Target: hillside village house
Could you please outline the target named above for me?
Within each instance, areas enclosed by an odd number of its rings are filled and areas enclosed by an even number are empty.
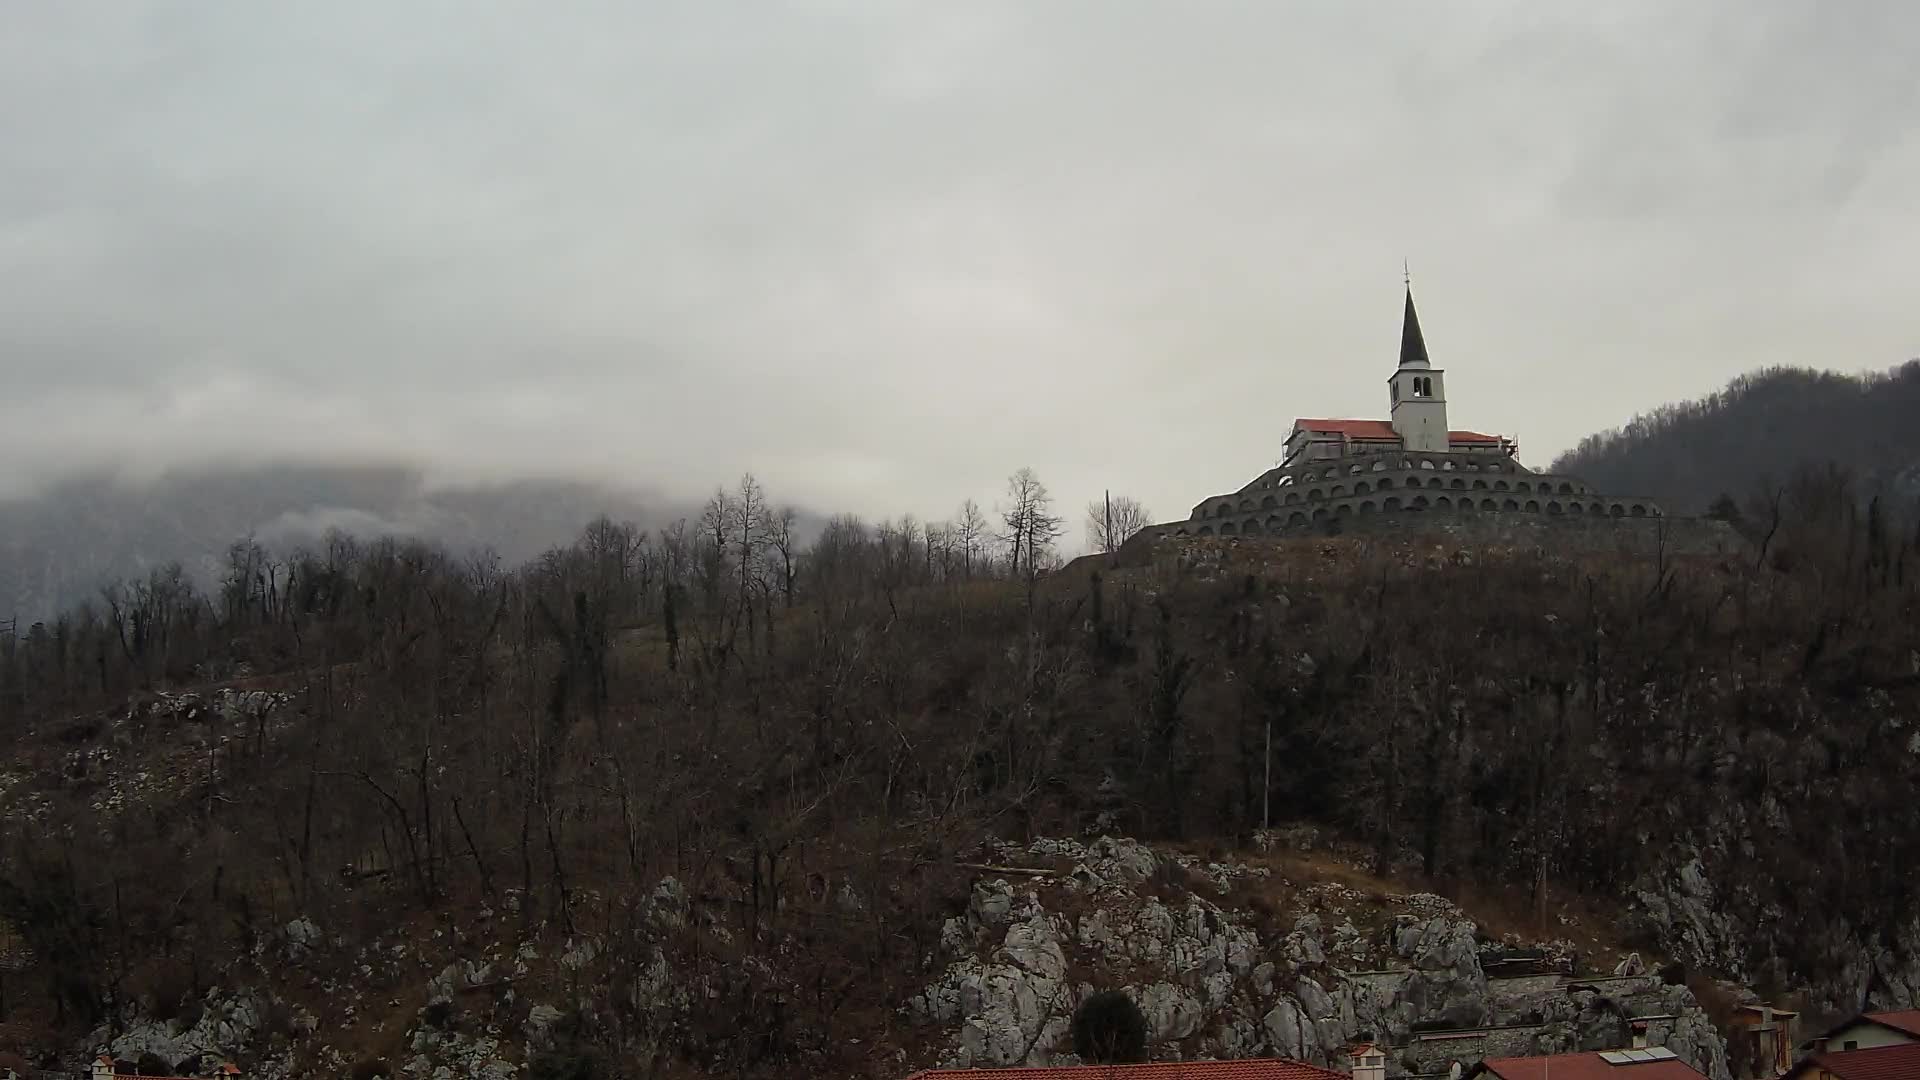
[[[1813,1040],[1812,1049],[1815,1053],[1834,1051],[1841,1052],[1920,1043],[1920,1009],[1861,1014]]]
[[[136,1075],[131,1067],[126,1062],[117,1062],[111,1056],[101,1055],[94,1060],[87,1074],[88,1080],[113,1080],[117,1077]],[[205,1077],[198,1078],[176,1077],[143,1077],[143,1080],[222,1080],[243,1076],[241,1070],[232,1063],[222,1063]]]
[[[1603,1052],[1587,1052],[1531,1057],[1490,1058],[1464,1073],[1464,1080],[1483,1078],[1487,1080],[1707,1080],[1704,1076],[1669,1050],[1655,1047]]]
[[[1817,1052],[1785,1074],[1782,1080],[1915,1080],[1920,1077],[1920,1041],[1901,1044],[1883,1045],[1868,1049]]]
[[[928,1070],[913,1074],[907,1080],[1351,1080],[1347,1074],[1287,1059],[1243,1059],[1145,1063],[1137,1064]],[[1369,1075],[1355,1072],[1356,1080],[1384,1080],[1384,1057],[1379,1057],[1381,1072]]]

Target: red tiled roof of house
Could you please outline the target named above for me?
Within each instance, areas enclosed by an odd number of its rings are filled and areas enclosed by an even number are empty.
[[[1342,419],[1302,418],[1296,420],[1295,429],[1317,433],[1342,435],[1349,439],[1393,441],[1400,439],[1390,421],[1367,419]],[[1466,430],[1454,430],[1449,432],[1450,443],[1496,444],[1501,441],[1500,437]]]
[[[1787,1075],[1791,1077],[1810,1075],[1815,1067],[1838,1080],[1912,1080],[1920,1075],[1920,1042],[1859,1050],[1820,1053],[1803,1062]]]
[[[908,1080],[1349,1080],[1347,1074],[1287,1059],[1245,1059],[1241,1060],[1209,1060],[1113,1065],[977,1069],[949,1069],[929,1070],[914,1074]]]
[[[1614,1064],[1607,1061],[1597,1051],[1547,1056],[1485,1059],[1481,1067],[1485,1074],[1504,1080],[1705,1080],[1703,1075],[1684,1062],[1671,1058],[1655,1061]]]
[[[1919,1037],[1920,1037],[1920,1009],[1869,1013],[1864,1015],[1864,1019]]]

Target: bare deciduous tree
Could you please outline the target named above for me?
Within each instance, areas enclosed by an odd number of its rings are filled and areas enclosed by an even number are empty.
[[[1010,571],[1015,578],[1024,575],[1029,581],[1037,576],[1043,556],[1049,554],[1063,527],[1062,518],[1052,513],[1052,496],[1030,467],[1022,467],[1009,477],[1007,486],[1008,504],[1002,509],[1003,531],[1000,538],[1008,546]]]
[[[963,577],[970,580],[988,534],[989,524],[980,507],[972,498],[963,501],[955,527],[955,541],[958,547],[961,560]]]
[[[799,551],[796,533],[797,513],[792,506],[782,506],[768,514],[766,533],[769,569],[776,581],[786,607],[793,607],[797,576]]]

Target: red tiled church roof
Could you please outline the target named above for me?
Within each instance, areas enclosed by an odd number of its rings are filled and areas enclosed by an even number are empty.
[[[1786,1076],[1793,1077],[1815,1075],[1815,1067],[1840,1080],[1913,1080],[1920,1075],[1920,1043],[1903,1044],[1859,1050],[1820,1053],[1803,1062]]]
[[[951,1069],[929,1070],[914,1074],[909,1080],[1350,1080],[1346,1074],[1287,1059],[1213,1060],[1111,1065],[978,1069]]]
[[[1295,428],[1313,432],[1339,434],[1355,439],[1386,439],[1397,440],[1399,436],[1389,421],[1357,419],[1324,419],[1306,418],[1296,420]]]
[[[1597,1052],[1545,1056],[1485,1059],[1477,1072],[1504,1080],[1705,1080],[1702,1074],[1685,1063],[1673,1058],[1654,1061],[1611,1064]]]
[[[1318,433],[1337,434],[1356,440],[1398,440],[1399,436],[1389,420],[1301,418],[1296,420],[1295,429]],[[1470,431],[1457,430],[1449,432],[1449,441],[1453,443],[1477,443],[1496,444],[1501,441],[1499,437]]]

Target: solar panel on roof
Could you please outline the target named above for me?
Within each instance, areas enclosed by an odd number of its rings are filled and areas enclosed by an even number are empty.
[[[1663,1047],[1653,1047],[1603,1052],[1599,1054],[1602,1060],[1611,1065],[1629,1065],[1676,1059],[1677,1055],[1670,1049]]]

